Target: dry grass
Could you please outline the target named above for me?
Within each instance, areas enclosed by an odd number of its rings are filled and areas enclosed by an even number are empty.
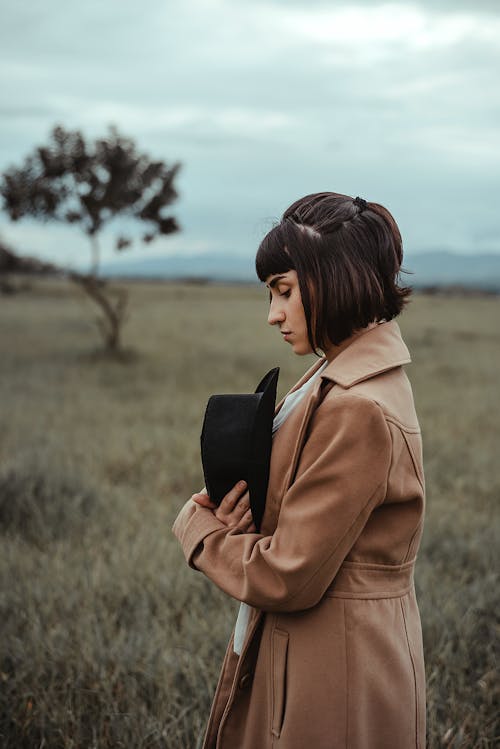
[[[94,351],[97,343],[90,306],[70,286],[45,280],[26,293],[0,299],[2,426],[0,434],[0,530],[2,547],[0,602],[0,745],[8,749],[69,747],[194,749],[202,734],[223,653],[238,607],[203,577],[189,569],[169,528],[183,501],[203,485],[199,453],[199,436],[205,403],[211,393],[250,390],[270,367],[280,365],[279,398],[314,360],[295,357],[266,323],[267,299],[259,287],[131,284],[131,315],[124,337],[133,350],[124,362],[109,360]],[[500,493],[498,395],[500,299],[493,298],[446,298],[418,296],[400,321],[414,360],[409,369],[423,431],[428,495],[426,530],[417,569],[417,583],[424,630],[428,684],[429,748],[493,747],[499,739],[495,643],[498,639],[498,577],[495,570],[498,530],[494,515]]]

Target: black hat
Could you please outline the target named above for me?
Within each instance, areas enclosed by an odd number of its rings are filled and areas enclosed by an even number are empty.
[[[218,505],[239,480],[246,480],[249,493],[253,520],[258,531],[263,516],[267,491],[272,443],[272,432],[279,367],[270,370],[261,380],[254,394],[232,394],[214,395],[209,398],[205,413],[201,435],[201,456],[206,489],[210,499]]]

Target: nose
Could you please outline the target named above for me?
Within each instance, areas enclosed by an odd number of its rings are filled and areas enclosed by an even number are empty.
[[[279,298],[275,297],[271,301],[268,316],[268,324],[273,325],[277,324],[285,320],[285,316],[284,312],[280,307],[279,302]]]

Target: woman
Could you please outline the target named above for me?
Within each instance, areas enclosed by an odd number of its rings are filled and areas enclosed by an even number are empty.
[[[259,534],[249,512],[248,492],[236,484],[217,509],[204,492],[191,496],[172,526],[190,566],[206,574],[220,588],[243,603],[228,645],[205,734],[203,749],[425,749],[425,685],[421,628],[413,581],[414,564],[422,532],[425,495],[420,432],[410,385],[402,366],[411,360],[395,319],[407,301],[411,290],[397,284],[402,260],[402,238],[392,216],[383,206],[332,192],[306,196],[291,205],[260,245],[256,259],[257,274],[270,290],[269,324],[276,325],[297,356],[313,352],[320,357],[277,406],[266,507]]]

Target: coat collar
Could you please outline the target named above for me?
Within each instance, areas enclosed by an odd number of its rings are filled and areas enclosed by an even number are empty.
[[[321,373],[322,378],[331,380],[345,388],[349,387],[398,366],[411,362],[409,351],[402,338],[399,326],[394,319],[386,322],[382,322],[357,335],[350,344],[337,355],[325,368]],[[321,364],[326,360],[322,357]]]
[[[397,366],[410,363],[411,359],[409,352],[402,338],[400,329],[395,319],[377,325],[357,335],[349,345],[322,370],[320,377],[329,380],[346,388]],[[280,409],[287,395],[300,388],[327,360],[324,356],[315,361],[312,365],[278,403],[275,410],[275,415]],[[310,395],[320,388],[315,387]]]

